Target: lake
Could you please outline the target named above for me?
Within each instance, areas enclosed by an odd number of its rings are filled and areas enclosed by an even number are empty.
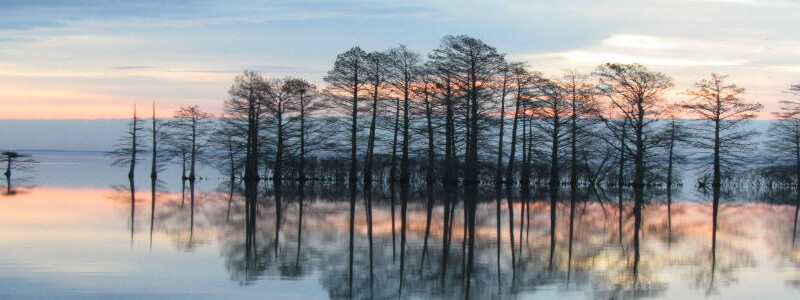
[[[545,186],[501,188],[486,185],[474,188],[413,185],[408,188],[377,183],[367,189],[361,184],[353,191],[347,184],[287,182],[276,188],[271,182],[259,184],[256,199],[249,201],[241,184],[232,185],[212,168],[201,168],[198,182],[181,184],[179,171],[172,168],[160,173],[154,190],[146,161],[139,165],[135,182],[128,182],[126,169],[109,167],[110,160],[98,152],[30,152],[39,163],[28,172],[16,174],[11,186],[0,198],[0,299],[281,299],[376,298],[442,299],[465,298],[467,290],[472,299],[646,299],[797,299],[800,295],[800,247],[796,241],[797,213],[793,193],[742,186],[726,190],[720,200],[717,227],[713,226],[711,195],[688,185],[667,193],[662,187],[645,190],[643,207],[635,208],[632,191],[609,187],[579,188],[574,194],[567,185],[554,192]],[[472,238],[464,234],[466,227],[474,228]],[[466,199],[476,207],[467,210]]]

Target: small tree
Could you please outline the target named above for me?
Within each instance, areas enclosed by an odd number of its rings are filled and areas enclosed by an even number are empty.
[[[170,160],[173,154],[168,151],[161,151],[165,148],[161,142],[168,140],[167,133],[164,129],[164,122],[156,118],[155,107],[155,102],[153,102],[152,109],[151,126],[145,131],[150,134],[151,144],[150,150],[151,158],[151,171],[150,176],[153,180],[157,179],[157,173],[163,170],[163,163]]]
[[[233,185],[238,174],[241,178],[242,167],[244,166],[244,160],[242,160],[242,154],[246,152],[246,144],[244,139],[238,133],[243,131],[241,127],[242,124],[232,117],[225,115],[221,115],[218,122],[219,128],[213,131],[209,139],[209,146],[219,155],[214,155],[217,162],[217,168],[222,172],[227,175],[230,182]],[[186,150],[184,154],[189,153]]]
[[[173,149],[182,152],[183,179],[195,180],[196,176],[195,172],[197,159],[202,154],[202,150],[207,142],[206,137],[210,129],[210,119],[214,115],[202,111],[197,105],[181,107],[174,113],[174,118],[166,123],[170,129],[168,141]],[[185,175],[187,160],[189,165],[189,173],[188,177]]]
[[[30,155],[12,151],[1,152],[2,156],[1,157],[6,164],[6,170],[3,174],[8,178],[10,178],[12,174],[12,170],[17,170],[23,168],[23,167],[20,163],[24,164],[34,162],[30,159]]]
[[[6,180],[6,195],[11,195],[15,193],[11,186],[11,180],[12,170],[26,170],[29,164],[35,163],[35,161],[30,158],[30,155],[12,151],[7,151],[0,153],[0,159],[6,163],[6,169],[4,173]]]
[[[142,127],[141,121],[137,116],[136,106],[134,106],[133,115],[129,124],[129,128],[125,135],[119,139],[120,141],[114,150],[106,153],[106,154],[114,159],[111,165],[118,166],[129,166],[128,178],[133,180],[134,176],[135,166],[138,159],[137,154],[143,152],[143,145],[140,143]]]
[[[681,162],[685,157],[676,146],[684,144],[689,140],[689,136],[684,124],[676,119],[674,115],[670,115],[667,119],[667,123],[664,128],[662,140],[664,141],[664,147],[667,157],[667,165],[666,184],[668,189],[672,187],[675,182],[674,177],[674,169],[676,164]]]
[[[739,96],[744,93],[744,88],[725,82],[728,76],[712,73],[710,78],[695,83],[693,88],[685,92],[693,98],[679,105],[688,113],[704,121],[693,128],[696,132],[693,144],[697,147],[711,152],[712,160],[712,187],[721,187],[722,171],[728,171],[742,163],[736,158],[741,158],[753,148],[749,139],[758,133],[754,131],[740,128],[744,121],[755,118],[758,112],[762,109],[762,105],[757,103],[748,103]]]

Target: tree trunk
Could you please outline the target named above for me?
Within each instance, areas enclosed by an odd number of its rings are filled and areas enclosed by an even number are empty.
[[[375,83],[372,105],[372,117],[369,130],[368,144],[367,148],[366,159],[364,170],[364,182],[372,181],[372,177],[373,159],[376,129],[377,115],[378,93],[378,82]]]
[[[434,180],[435,156],[434,131],[432,123],[432,109],[426,85],[424,100],[426,119],[427,123],[428,143],[428,160],[426,180],[430,183]]]
[[[306,179],[305,170],[306,159],[305,144],[306,133],[305,123],[306,114],[305,116],[305,108],[306,104],[304,99],[304,95],[301,91],[300,96],[300,103],[301,101],[300,110],[300,163],[299,178],[303,183]]]
[[[192,132],[191,140],[191,145],[190,168],[190,173],[189,178],[192,182],[196,179],[195,170],[197,151],[196,143],[197,135],[197,119],[194,115],[191,120],[192,124],[191,126]]]
[[[503,164],[502,160],[503,152],[503,147],[504,129],[505,125],[504,121],[505,113],[505,104],[506,86],[505,79],[502,86],[501,97],[500,124],[498,142],[498,149],[497,160],[495,170],[495,182],[499,184],[502,182],[502,168]]]
[[[517,95],[516,98],[514,115],[512,128],[508,166],[506,170],[506,182],[510,184],[514,182],[513,177],[512,179],[514,168],[516,147],[517,141],[517,134],[518,122],[520,111],[521,93],[521,89],[518,85]]]
[[[158,131],[156,123],[155,112],[155,104],[153,105],[152,126],[152,146],[151,153],[152,151],[151,164],[151,171],[150,176],[153,181],[155,181],[157,177],[157,139]]]
[[[554,116],[553,117],[553,130],[551,138],[551,157],[550,176],[549,180],[551,185],[559,185],[560,181],[559,176],[559,161],[558,157],[559,147],[560,121],[560,117],[558,113],[557,106],[553,105]]]
[[[357,128],[358,108],[358,90],[359,80],[358,73],[359,69],[357,64],[358,62],[356,59],[356,67],[354,71],[353,84],[352,106],[351,117],[351,160],[349,176],[349,181],[354,184],[357,179]]]
[[[407,184],[410,180],[409,152],[410,132],[410,119],[409,112],[410,98],[409,84],[411,79],[409,74],[405,74],[405,80],[403,106],[403,140],[402,149],[401,170],[400,183]]]
[[[399,130],[399,124],[400,106],[399,99],[395,99],[395,116],[393,132],[392,155],[391,159],[391,163],[390,178],[393,182],[397,180],[396,175],[397,146],[398,142]]]

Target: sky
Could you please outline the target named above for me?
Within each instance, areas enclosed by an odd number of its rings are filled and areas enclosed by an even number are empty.
[[[321,86],[337,54],[357,45],[368,51],[388,49],[402,44],[425,55],[438,46],[443,35],[466,34],[480,39],[507,55],[508,60],[527,61],[531,68],[554,77],[569,69],[588,73],[604,62],[640,63],[674,78],[675,89],[666,96],[671,101],[712,72],[730,75],[729,81],[747,89],[744,98],[764,104],[763,119],[779,108],[778,101],[792,97],[783,92],[792,84],[800,83],[800,0],[675,0],[477,1],[473,0],[443,1],[356,1],[342,0],[318,1],[218,1],[196,0],[159,1],[85,0],[38,0],[16,1],[0,0],[0,119],[86,119],[130,117],[134,103],[144,110],[155,100],[158,115],[166,117],[181,106],[196,104],[205,110],[218,114],[234,77],[244,70],[255,70],[271,77],[295,76],[305,78]]]

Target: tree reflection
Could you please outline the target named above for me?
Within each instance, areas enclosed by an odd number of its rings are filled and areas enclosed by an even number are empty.
[[[539,189],[534,194],[529,187],[485,189],[481,186],[387,185],[368,183],[363,186],[308,183],[256,182],[240,185],[226,181],[211,191],[200,191],[190,182],[188,186],[185,207],[181,208],[181,193],[161,193],[157,182],[151,184],[150,237],[162,232],[180,248],[189,250],[216,238],[231,279],[248,286],[263,278],[299,279],[316,272],[331,298],[489,298],[530,292],[548,286],[574,291],[590,291],[591,298],[601,299],[658,296],[667,291],[668,272],[686,272],[689,283],[704,293],[715,294],[719,288],[737,282],[737,270],[755,264],[746,242],[768,233],[777,255],[789,263],[800,266],[799,252],[792,246],[796,236],[797,206],[739,205],[725,199],[742,193],[722,190],[717,193],[718,200],[708,204],[674,201],[675,194],[669,190],[615,188],[610,192],[598,187],[586,188],[580,187]],[[136,232],[137,211],[134,182],[130,182],[121,191],[128,197],[131,241]],[[754,227],[763,214],[785,216]],[[391,215],[394,204],[398,206],[396,233]],[[772,232],[761,232],[753,228],[781,228]],[[391,201],[393,192],[397,193],[396,204]],[[747,196],[758,198],[762,191]]]

